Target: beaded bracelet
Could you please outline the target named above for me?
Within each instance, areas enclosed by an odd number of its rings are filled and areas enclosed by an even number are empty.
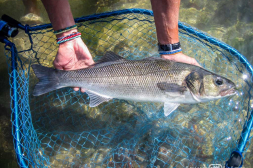
[[[162,55],[169,55],[176,54],[182,52],[182,50],[180,47],[179,49],[171,51],[160,51],[159,54]]]
[[[81,33],[79,32],[75,32],[77,33],[73,33],[67,36],[62,37],[57,39],[57,44],[59,44],[63,43],[67,41],[69,41],[76,38],[81,37]]]
[[[66,28],[54,31],[54,35],[55,33],[56,35],[62,33],[63,33],[70,30],[77,28],[77,26],[76,25],[72,25],[74,26],[66,27]]]

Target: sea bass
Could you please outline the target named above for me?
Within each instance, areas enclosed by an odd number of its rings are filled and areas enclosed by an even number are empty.
[[[90,101],[89,107],[95,107],[102,103],[110,100],[114,98],[142,102],[164,102],[164,113],[166,117],[177,108],[182,103],[189,103],[189,104],[209,101],[232,95],[236,92],[235,84],[230,80],[216,74],[201,67],[183,63],[175,62],[161,58],[150,57],[140,60],[128,60],[112,52],[107,52],[100,61],[89,67],[84,69],[67,71],[50,68],[39,65],[32,65],[35,75],[39,78],[39,82],[37,83],[33,92],[33,96],[38,96],[54,90],[66,87],[78,87],[85,88],[86,92],[89,95]]]

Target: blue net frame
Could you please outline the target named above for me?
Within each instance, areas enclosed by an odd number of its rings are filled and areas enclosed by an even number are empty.
[[[253,119],[253,111],[251,110],[252,80],[253,69],[245,57],[232,47],[184,23],[179,22],[180,39],[184,53],[195,58],[206,68],[234,80],[238,88],[238,94],[232,98],[208,103],[189,106],[182,105],[168,117],[164,117],[162,105],[155,103],[139,103],[121,100],[115,100],[101,105],[97,108],[89,108],[88,104],[89,100],[88,96],[79,92],[75,92],[70,88],[57,90],[40,97],[34,97],[30,94],[37,80],[30,66],[35,63],[52,67],[52,62],[57,51],[57,46],[51,24],[47,24],[34,27],[19,25],[19,28],[25,30],[10,42],[5,38],[5,52],[9,68],[13,133],[15,149],[20,167],[165,167],[208,166],[212,164],[224,164],[235,150],[246,158],[245,152],[250,144]],[[152,11],[141,9],[126,9],[117,11],[98,14],[75,19],[76,23],[84,41],[90,50],[96,61],[108,50],[111,50],[129,59],[139,59],[154,55],[158,55],[156,34]]]

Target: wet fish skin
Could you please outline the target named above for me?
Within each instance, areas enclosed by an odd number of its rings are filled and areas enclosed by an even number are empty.
[[[235,84],[231,81],[214,73],[197,66],[182,63],[174,62],[164,59],[151,57],[140,60],[127,60],[122,57],[111,52],[107,52],[99,62],[87,68],[78,70],[66,71],[49,68],[38,65],[32,65],[33,70],[40,81],[35,87],[33,94],[35,97],[57,89],[65,87],[81,87],[86,89],[86,91],[90,98],[90,106],[94,107],[104,102],[115,98],[136,101],[164,102],[164,111],[166,116],[176,109],[181,103],[195,103],[208,101],[235,94]]]

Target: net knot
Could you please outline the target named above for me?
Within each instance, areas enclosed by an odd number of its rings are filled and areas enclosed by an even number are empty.
[[[26,28],[24,29],[26,34],[29,34],[29,27],[30,27],[27,23],[24,27]]]

